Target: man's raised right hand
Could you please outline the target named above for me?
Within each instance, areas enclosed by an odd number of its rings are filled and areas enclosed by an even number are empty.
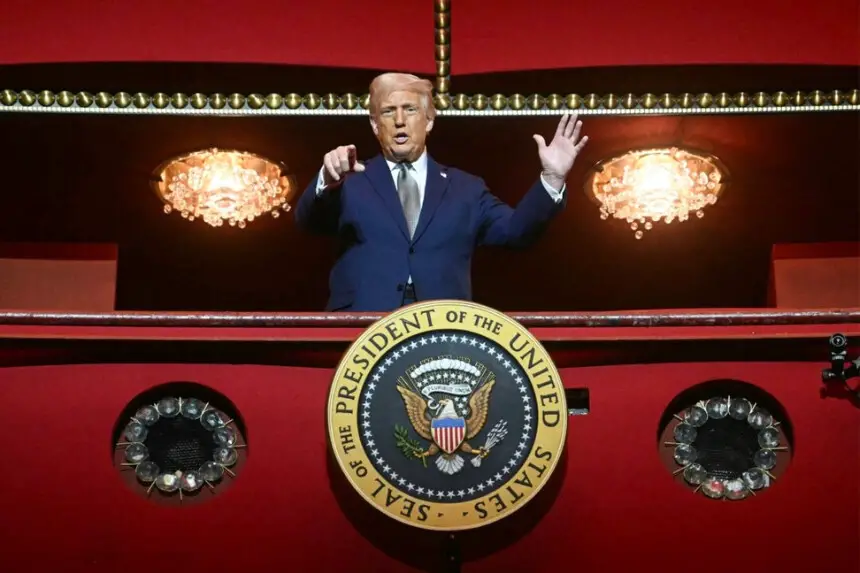
[[[355,172],[364,172],[365,166],[356,160],[356,149],[354,145],[349,145],[345,146],[341,146],[327,153],[324,157],[322,174],[325,187],[341,182],[348,173]]]

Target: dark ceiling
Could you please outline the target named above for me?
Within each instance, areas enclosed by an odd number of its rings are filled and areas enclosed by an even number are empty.
[[[765,306],[770,252],[776,243],[860,240],[860,140],[856,113],[810,113],[804,114],[662,117],[585,117],[585,130],[591,141],[569,177],[570,204],[537,245],[523,253],[484,249],[476,257],[473,271],[476,300],[503,310],[599,310]],[[118,308],[152,310],[319,310],[324,306],[332,248],[328,241],[299,233],[291,216],[257,221],[244,230],[188,222],[175,215],[167,216],[146,183],[151,169],[171,155],[209,146],[250,150],[288,163],[303,187],[318,170],[323,153],[335,145],[355,143],[363,159],[377,152],[366,118],[327,117],[209,118],[150,116],[0,114],[0,163],[4,168],[0,240],[28,242],[109,242],[119,244]],[[700,220],[657,226],[638,242],[622,222],[603,221],[581,190],[587,166],[626,148],[669,144],[690,146],[717,154],[730,171],[732,183],[723,198]],[[532,133],[551,134],[555,118],[456,118],[440,118],[430,140],[430,153],[440,162],[479,174],[502,199],[514,204],[537,176],[539,165]],[[83,89],[68,68],[60,68],[71,83],[62,85],[42,68],[40,73],[22,69],[9,70],[0,89]],[[87,86],[90,91],[134,91],[156,81],[144,74],[122,88],[102,73],[98,84]],[[186,74],[169,82],[175,89],[239,91],[214,86]],[[371,72],[337,72],[347,74],[340,85],[363,83]],[[496,77],[486,81],[495,88],[501,81]],[[334,91],[336,80],[326,76]]]

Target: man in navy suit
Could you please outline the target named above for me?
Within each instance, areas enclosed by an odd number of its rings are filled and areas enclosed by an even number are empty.
[[[541,135],[535,135],[542,172],[514,209],[490,193],[482,179],[460,170],[440,165],[427,154],[425,143],[435,120],[431,83],[412,75],[391,73],[378,76],[370,86],[370,124],[381,146],[381,154],[363,164],[357,161],[355,145],[340,146],[326,154],[318,177],[311,182],[299,200],[295,212],[297,224],[308,231],[337,236],[342,252],[330,274],[330,294],[327,311],[389,311],[418,300],[441,299],[471,300],[471,262],[476,244],[521,248],[534,241],[566,203],[565,179],[588,138],[579,139],[581,121],[564,114],[549,145]]]

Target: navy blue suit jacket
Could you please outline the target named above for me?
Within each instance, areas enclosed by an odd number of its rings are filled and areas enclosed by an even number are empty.
[[[333,311],[389,311],[401,307],[404,287],[411,275],[418,300],[445,299],[472,300],[471,265],[475,246],[482,245],[522,248],[536,239],[554,215],[564,208],[567,198],[566,190],[560,202],[553,201],[539,178],[514,209],[491,194],[482,179],[457,169],[440,165],[428,156],[427,177],[423,204],[414,237],[410,241],[406,222],[390,170],[383,156],[379,155],[366,163],[364,172],[350,174],[340,186],[316,196],[317,178],[312,181],[300,198],[294,213],[298,225],[305,230],[338,237],[340,255],[330,274],[330,296],[326,309]]]

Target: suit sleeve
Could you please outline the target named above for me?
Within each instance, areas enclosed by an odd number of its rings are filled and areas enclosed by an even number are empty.
[[[313,179],[299,198],[294,214],[297,225],[303,230],[317,234],[334,235],[337,231],[341,208],[341,190],[343,185],[328,189],[321,188],[321,177],[319,176]]]
[[[540,178],[513,209],[491,193],[481,180],[482,190],[479,202],[480,219],[478,241],[482,245],[522,248],[529,246],[542,235],[552,218],[565,207],[568,193],[564,193],[557,199],[552,198]]]

